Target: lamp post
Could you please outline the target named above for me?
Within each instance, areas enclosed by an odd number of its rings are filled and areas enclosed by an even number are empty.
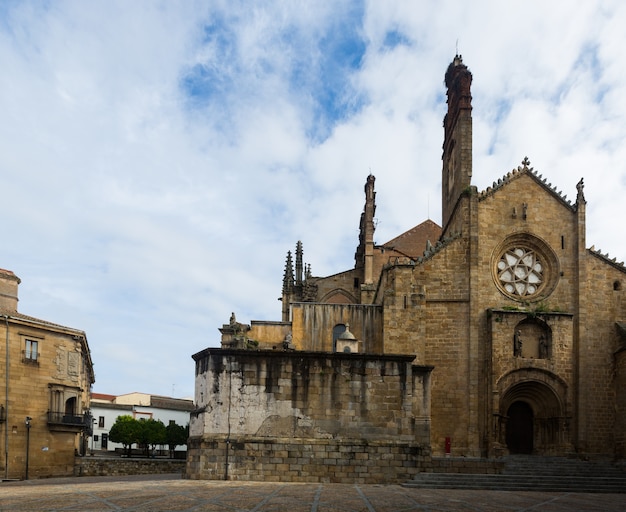
[[[29,476],[29,448],[30,434],[31,422],[32,418],[30,416],[26,416],[25,420],[26,432],[26,448],[25,471],[25,480],[28,480]]]
[[[92,424],[91,441],[92,441],[91,446],[91,456],[95,455],[94,454],[94,432],[97,421],[94,417],[92,420]]]

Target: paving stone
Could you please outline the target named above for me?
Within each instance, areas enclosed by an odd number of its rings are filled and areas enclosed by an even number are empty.
[[[136,512],[145,511],[236,511],[343,512],[359,511],[380,512],[429,510],[446,511],[471,510],[475,512],[512,511],[528,510],[554,512],[577,511],[620,512],[626,509],[626,494],[597,494],[550,492],[415,489],[394,485],[279,483],[183,480],[178,475],[143,475],[127,477],[83,477],[0,483],[0,511],[132,511]]]

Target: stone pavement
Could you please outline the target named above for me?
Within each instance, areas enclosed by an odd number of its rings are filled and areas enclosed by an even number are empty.
[[[179,475],[148,475],[127,477],[84,477],[0,483],[0,511],[142,511],[146,512],[167,511],[287,511],[291,512],[408,511],[544,511],[558,512],[583,511],[626,511],[626,494],[602,494],[415,489],[393,485],[310,484],[182,480]]]

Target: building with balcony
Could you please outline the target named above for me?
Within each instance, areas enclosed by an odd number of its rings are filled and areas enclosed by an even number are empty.
[[[0,393],[0,473],[4,479],[22,479],[72,475],[75,455],[85,452],[92,425],[89,409],[91,387],[95,380],[91,356],[85,332],[22,314],[17,311],[19,278],[11,271],[0,269],[0,320],[3,333],[0,351],[1,384]]]

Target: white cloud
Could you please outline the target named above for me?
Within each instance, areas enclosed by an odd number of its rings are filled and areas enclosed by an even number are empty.
[[[588,242],[624,260],[626,243],[608,219],[624,217],[626,84],[620,60],[626,11],[621,2],[529,2],[517,4],[397,1],[381,2],[264,2],[251,8],[249,2],[165,2],[19,2],[0,7],[0,110],[0,172],[3,178],[2,214],[7,242],[0,246],[0,265],[22,277],[20,311],[87,331],[96,366],[96,390],[109,393],[141,392],[193,394],[192,353],[219,343],[219,328],[234,310],[240,320],[279,319],[284,257],[300,238],[314,275],[332,274],[352,266],[365,180],[370,171],[377,177],[377,241],[382,243],[429,217],[440,223],[440,177],[445,99],[443,76],[457,46],[473,74],[474,182],[481,190],[529,157],[533,166],[572,199],[580,176],[586,180]]]

